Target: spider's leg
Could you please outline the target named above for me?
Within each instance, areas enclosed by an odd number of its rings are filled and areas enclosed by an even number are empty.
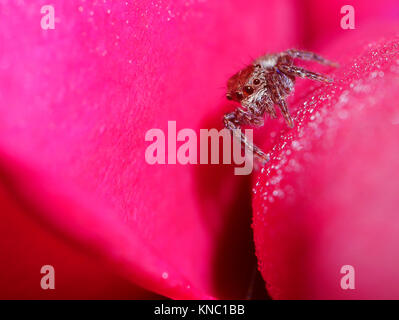
[[[294,126],[294,122],[289,112],[286,102],[284,98],[280,98],[278,102],[276,103],[278,104],[283,115],[287,124],[290,128],[293,128]]]
[[[278,69],[288,75],[297,77],[306,78],[322,82],[333,82],[333,80],[324,75],[314,72],[305,69],[300,67],[294,66],[289,66],[279,65]]]
[[[339,64],[337,63],[324,58],[312,52],[305,51],[293,49],[291,49],[284,52],[286,53],[293,58],[298,58],[304,60],[314,61],[319,63],[322,64],[334,67],[339,67]]]
[[[266,109],[266,113],[267,111],[272,119],[277,119],[277,115],[275,109],[274,110],[274,105],[267,105]]]
[[[274,102],[279,106],[285,120],[287,124],[290,128],[293,128],[294,126],[294,122],[291,116],[286,103],[285,99],[281,94],[280,90],[277,88],[276,94],[274,97]]]
[[[247,117],[239,108],[236,111],[229,113],[224,116],[224,123],[225,127],[231,131],[236,138],[237,138],[262,161],[265,162],[269,161],[269,157],[258,147],[248,140],[245,134],[241,131],[235,129],[240,129],[240,125],[248,124],[252,124],[251,119]]]

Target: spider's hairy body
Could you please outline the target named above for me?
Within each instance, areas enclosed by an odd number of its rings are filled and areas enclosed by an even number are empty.
[[[332,80],[325,76],[293,65],[296,58],[315,61],[326,65],[335,66],[338,65],[322,57],[310,52],[294,50],[287,50],[287,51],[275,54],[267,54],[253,61],[254,62],[238,72],[229,79],[227,85],[227,99],[239,102],[241,107],[232,112],[225,115],[224,120],[225,126],[231,130],[240,138],[242,142],[260,158],[265,161],[269,160],[261,150],[246,139],[245,135],[236,131],[241,125],[245,125],[262,126],[264,122],[264,114],[268,113],[272,118],[276,118],[275,104],[279,107],[283,115],[288,126],[292,128],[294,124],[290,114],[285,100],[294,89],[296,77],[306,78],[322,82],[331,82]]]

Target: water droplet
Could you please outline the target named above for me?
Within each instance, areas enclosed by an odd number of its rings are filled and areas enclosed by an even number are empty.
[[[349,115],[347,111],[345,110],[340,110],[338,113],[338,117],[341,119],[346,119],[348,116]]]
[[[302,149],[302,147],[300,143],[298,141],[294,140],[293,142],[292,140],[292,147],[293,149],[298,151]]]

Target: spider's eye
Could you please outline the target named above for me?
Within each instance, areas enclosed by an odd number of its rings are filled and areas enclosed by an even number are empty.
[[[243,98],[243,94],[239,92],[236,92],[235,94],[238,100],[242,100]]]
[[[232,100],[232,96],[230,94],[226,94],[226,97],[228,100]]]
[[[247,94],[252,94],[254,90],[251,86],[245,86],[244,89]]]
[[[259,85],[260,84],[260,80],[258,79],[254,79],[253,84],[255,85]]]

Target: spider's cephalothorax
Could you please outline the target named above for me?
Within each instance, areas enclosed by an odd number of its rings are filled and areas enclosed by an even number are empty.
[[[268,160],[267,156],[257,147],[247,140],[246,135],[233,129],[238,129],[242,125],[263,126],[264,114],[268,113],[272,118],[276,118],[276,113],[274,105],[278,105],[282,113],[288,126],[292,128],[294,123],[288,110],[286,102],[286,97],[290,94],[294,87],[296,77],[307,78],[313,80],[324,82],[332,82],[332,80],[324,75],[309,71],[293,64],[295,58],[306,60],[311,60],[323,64],[336,67],[337,64],[311,52],[295,50],[288,50],[284,52],[276,54],[269,54],[256,59],[253,63],[234,75],[228,80],[226,98],[240,103],[241,107],[232,112],[225,115],[224,120],[225,126],[238,136],[245,145],[264,161]]]

